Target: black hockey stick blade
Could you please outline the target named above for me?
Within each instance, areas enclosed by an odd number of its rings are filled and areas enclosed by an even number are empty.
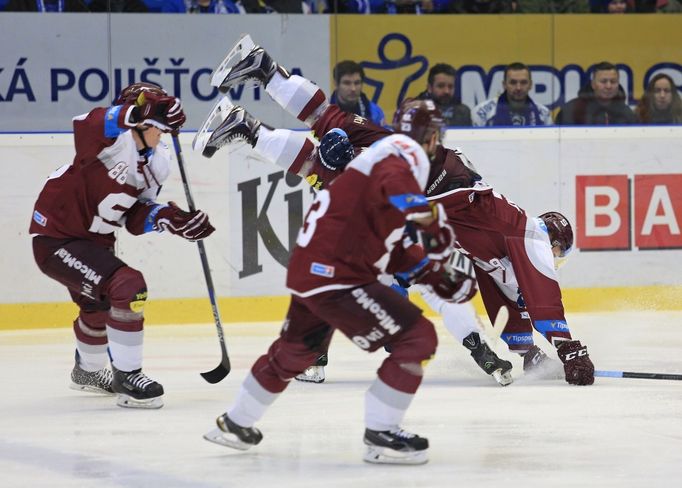
[[[229,358],[224,357],[222,362],[214,369],[210,371],[206,372],[200,373],[203,378],[208,382],[212,384],[216,384],[226,377],[229,373],[231,369]]]
[[[633,372],[601,370],[595,370],[594,377],[601,377],[624,378],[645,379],[668,380],[675,380],[682,381],[682,374],[656,373]]]

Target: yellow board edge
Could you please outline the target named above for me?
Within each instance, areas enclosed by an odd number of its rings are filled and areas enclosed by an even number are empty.
[[[593,288],[568,289],[563,291],[564,305],[568,313],[601,312],[632,310],[644,311],[649,310],[682,310],[682,286],[649,286],[643,287]],[[0,304],[0,330],[14,330],[44,328],[70,327],[77,313],[77,307],[68,301],[55,303],[10,303]],[[228,297],[220,298],[218,303],[222,322],[226,324],[240,322],[267,322],[284,320],[289,301],[289,296],[268,296],[266,297]],[[145,325],[157,325],[199,323],[213,323],[209,298],[187,298],[185,299],[159,299],[148,302],[145,308]],[[411,294],[411,300],[425,310],[427,316],[434,316],[433,312],[427,307],[418,294]],[[480,315],[486,314],[479,294],[472,300],[476,309]]]

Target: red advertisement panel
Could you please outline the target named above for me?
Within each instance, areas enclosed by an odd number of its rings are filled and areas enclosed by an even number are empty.
[[[682,174],[659,174],[655,175],[635,175],[634,180],[634,223],[635,245],[641,249],[659,249],[682,248],[682,234],[680,230],[682,223]]]
[[[582,176],[578,175],[576,179],[576,218],[575,227],[577,247],[583,250],[627,250],[631,248],[630,215],[630,201],[629,180],[627,175],[598,175]]]

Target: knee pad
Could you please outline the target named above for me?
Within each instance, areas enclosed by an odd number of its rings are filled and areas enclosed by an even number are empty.
[[[409,364],[407,363],[419,364],[432,358],[435,353],[438,342],[437,336],[433,324],[424,317],[422,315],[415,324],[399,336],[397,340],[391,342],[391,356],[401,364]]]
[[[111,305],[110,316],[125,322],[138,320],[142,318],[144,306],[147,298],[147,289],[145,280],[141,272],[127,266],[123,266],[115,271],[108,281],[105,287],[105,291],[109,300]]]
[[[270,347],[267,354],[259,358],[252,369],[252,373],[265,388],[272,392],[282,391],[286,385],[287,382],[303,371],[318,359],[319,353],[310,349],[303,343],[286,341],[279,337]]]

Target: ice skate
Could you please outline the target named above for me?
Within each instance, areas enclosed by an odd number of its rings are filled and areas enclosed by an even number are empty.
[[[219,88],[221,93],[227,93],[233,87],[251,80],[265,87],[276,71],[280,68],[263,48],[255,44],[248,35],[242,38],[218,67],[214,71],[211,78],[211,84]],[[235,65],[229,66],[235,58],[241,58]],[[283,74],[288,75],[285,71]]]
[[[388,431],[377,431],[366,429],[364,436],[364,442],[367,447],[363,460],[369,463],[380,464],[405,464],[414,465],[423,464],[428,461],[428,450],[429,444],[427,439],[400,429]]]
[[[296,376],[295,378],[297,381],[317,383],[321,383],[325,381],[325,372],[324,368],[328,363],[328,358],[326,353],[320,356],[315,364],[309,367],[302,373]]]
[[[302,373],[296,376],[295,379],[302,382],[323,383],[325,380],[325,372],[323,366],[310,366]]]
[[[508,361],[499,358],[495,352],[491,350],[489,346],[484,342],[482,342],[478,333],[472,331],[463,341],[463,345],[471,351],[471,355],[480,368],[487,374],[492,376],[499,385],[506,386],[512,383],[513,379],[511,375],[512,364]]]
[[[74,390],[109,395],[113,395],[112,383],[113,375],[111,371],[107,368],[103,368],[97,371],[89,372],[82,369],[80,365],[80,354],[76,351],[74,368],[71,373],[71,383],[69,387]]]
[[[202,151],[203,156],[210,158],[219,149],[225,145],[235,141],[243,141],[254,147],[258,138],[258,130],[262,123],[256,119],[247,112],[242,107],[234,106],[222,122],[212,133]]]
[[[211,111],[200,127],[192,142],[192,147],[194,151],[202,153],[212,133],[211,128],[215,119],[220,116],[220,122],[223,122],[234,107],[234,105],[228,96],[223,96],[216,102]]]
[[[523,356],[524,361],[523,366],[525,376],[536,379],[563,379],[563,372],[559,363],[550,359],[544,351],[534,344]]]
[[[216,419],[217,427],[203,436],[207,441],[240,450],[247,450],[256,445],[262,440],[263,436],[261,432],[257,429],[252,427],[242,427],[233,422],[225,412]]]
[[[139,369],[129,372],[120,371],[113,367],[113,377],[112,388],[114,392],[118,394],[117,405],[128,408],[134,408],[157,409],[163,407],[163,402],[162,398],[164,391],[162,385],[149,378]]]

